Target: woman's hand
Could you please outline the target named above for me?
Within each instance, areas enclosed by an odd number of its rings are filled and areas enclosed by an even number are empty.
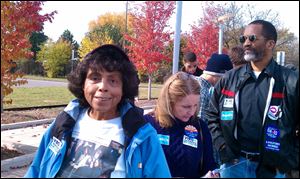
[[[201,178],[220,178],[220,176],[219,172],[214,170],[215,171],[208,171],[206,175]]]

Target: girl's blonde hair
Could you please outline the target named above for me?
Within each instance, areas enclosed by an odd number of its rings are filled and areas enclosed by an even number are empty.
[[[190,75],[184,72],[177,72],[177,73],[169,77],[162,87],[155,110],[155,115],[156,119],[160,125],[162,127],[166,128],[171,127],[174,123],[175,116],[173,115],[174,111],[174,106],[176,102],[191,94],[200,95],[200,87],[199,82],[195,79],[194,79],[193,75]],[[199,110],[199,105],[193,117],[195,119],[198,114]]]

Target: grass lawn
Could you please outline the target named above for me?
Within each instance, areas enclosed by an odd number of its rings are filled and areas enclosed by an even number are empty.
[[[26,107],[43,106],[54,105],[67,104],[70,100],[76,98],[69,91],[66,87],[44,87],[24,88],[20,87],[18,88],[14,88],[14,89],[13,93],[8,96],[7,95],[7,99],[11,98],[13,100],[12,104],[4,104],[4,109],[13,108]],[[147,99],[148,92],[147,88],[140,88],[139,91],[139,99]],[[160,88],[152,88],[151,98],[156,98],[158,97]]]
[[[19,87],[21,88],[14,88],[14,89],[13,93],[6,97],[9,99],[10,98],[13,100],[12,104],[4,104],[4,109],[11,108],[24,107],[43,106],[52,105],[67,104],[70,100],[74,98],[74,96],[70,93],[66,87],[43,87],[27,88],[23,88]]]

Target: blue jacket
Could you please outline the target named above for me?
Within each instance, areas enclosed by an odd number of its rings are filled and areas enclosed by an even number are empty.
[[[178,119],[173,119],[175,122],[173,126],[169,128],[165,128],[160,126],[156,120],[154,116],[149,115],[145,115],[144,118],[156,129],[166,157],[170,170],[172,177],[197,178],[205,175],[209,170],[213,171],[217,167],[213,157],[213,152],[212,141],[211,136],[206,123],[197,117],[195,120],[190,120],[187,122],[183,122]],[[192,131],[188,129],[188,126],[193,126],[196,131]]]
[[[120,109],[120,114],[122,119],[122,123],[125,133],[125,167],[126,177],[134,178],[135,177],[139,178],[146,177],[150,178],[161,177],[171,177],[165,156],[164,155],[162,148],[158,140],[156,131],[151,125],[144,120],[142,114],[139,113],[138,108],[133,106],[129,103],[125,102]],[[69,103],[62,113],[60,113],[54,122],[50,126],[44,134],[41,142],[34,159],[25,176],[25,177],[42,178],[54,178],[60,169],[71,139],[72,131],[78,117],[83,109],[79,104],[79,100],[75,99]],[[58,149],[56,154],[49,148],[50,146],[55,147]],[[55,143],[55,138],[60,141],[59,145]]]

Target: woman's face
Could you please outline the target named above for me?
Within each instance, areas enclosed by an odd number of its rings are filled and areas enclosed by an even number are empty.
[[[187,122],[190,118],[190,117],[194,115],[196,111],[199,107],[200,97],[200,95],[190,94],[180,100],[179,100],[174,104],[173,111],[174,109],[173,113],[175,117],[184,122]]]
[[[92,118],[99,120],[105,120],[114,118],[118,116],[117,106],[121,100],[123,94],[122,89],[123,84],[122,80],[121,73],[116,71],[112,72],[108,72],[105,70],[94,72],[90,69],[89,69],[84,85],[83,89],[85,98],[90,105],[91,106],[91,110],[89,114]]]

